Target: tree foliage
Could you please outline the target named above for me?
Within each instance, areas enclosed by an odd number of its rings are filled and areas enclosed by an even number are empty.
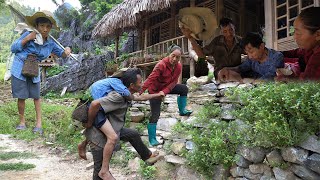
[[[107,13],[116,5],[124,1],[122,0],[79,0],[83,7],[88,7],[96,12],[99,19],[103,17],[103,15]]]
[[[12,30],[14,29],[17,22],[14,21],[16,20],[14,17],[7,6],[3,6],[1,9],[0,14],[0,63],[6,62],[8,55],[9,57],[10,51],[10,47],[12,43],[19,35],[18,35]],[[22,6],[16,2],[14,0],[11,4],[12,6],[21,12],[25,15],[32,15],[35,11],[36,10],[30,7]],[[0,0],[0,6],[2,2]]]

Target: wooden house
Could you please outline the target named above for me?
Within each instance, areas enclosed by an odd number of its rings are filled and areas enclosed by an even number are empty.
[[[102,37],[114,36],[116,40],[116,45],[115,56],[118,57],[118,44],[119,36],[125,31],[134,29],[138,31],[138,49],[130,54],[133,58],[130,59],[135,63],[130,63],[145,70],[146,74],[151,71],[156,62],[167,53],[167,48],[173,43],[178,44],[183,50],[183,58],[182,62],[184,66],[182,76],[187,78],[196,75],[204,75],[207,70],[205,64],[201,66],[190,57],[191,45],[188,41],[182,34],[178,26],[178,14],[179,10],[185,7],[206,7],[212,9],[218,20],[223,17],[228,17],[234,20],[236,28],[236,34],[242,36],[251,31],[260,31],[265,28],[265,36],[268,47],[281,50],[294,48],[295,46],[293,39],[290,33],[290,28],[294,19],[302,9],[312,6],[318,6],[320,0],[125,0],[115,7],[100,20],[93,31],[93,37]],[[147,57],[151,56],[155,57],[151,63]]]
[[[274,49],[282,51],[297,48],[297,44],[295,42],[293,38],[293,23],[295,19],[303,9],[314,6],[320,6],[320,0],[264,0],[265,12],[265,31],[266,43],[267,47],[270,47]]]

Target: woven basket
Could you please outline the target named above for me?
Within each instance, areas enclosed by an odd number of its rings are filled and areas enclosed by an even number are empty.
[[[37,77],[39,74],[39,61],[35,58],[38,57],[34,54],[28,54],[28,55],[25,61],[24,62],[23,68],[22,70],[22,74],[27,77]]]
[[[88,102],[90,101],[86,101],[80,100],[80,101],[77,105],[72,114],[72,118],[79,121],[83,123],[86,123],[88,120]]]

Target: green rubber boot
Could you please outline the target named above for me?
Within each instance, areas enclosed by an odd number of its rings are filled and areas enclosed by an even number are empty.
[[[185,108],[187,104],[187,96],[178,96],[177,99],[178,106],[180,115],[183,116],[189,116],[192,112],[192,111],[185,109]]]
[[[156,136],[156,131],[157,123],[149,123],[147,126],[148,130],[149,142],[151,146],[155,146],[161,144],[157,141]]]

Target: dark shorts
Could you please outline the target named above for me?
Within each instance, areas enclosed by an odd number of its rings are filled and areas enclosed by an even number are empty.
[[[105,112],[101,109],[100,109],[97,114],[95,120],[93,124],[96,128],[100,129],[105,122],[106,122],[106,117],[107,119]]]
[[[26,99],[31,98],[35,99],[39,99],[40,97],[40,82],[36,83],[33,83],[31,78],[27,78],[26,81],[21,80],[13,76],[11,78],[11,82],[12,92],[13,98]]]

